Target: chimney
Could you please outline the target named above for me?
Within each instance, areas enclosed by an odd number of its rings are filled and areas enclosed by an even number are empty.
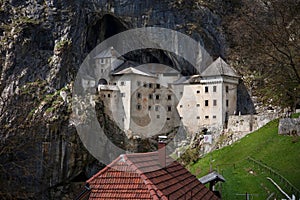
[[[163,168],[166,167],[166,146],[167,136],[158,136],[158,159],[159,163]]]

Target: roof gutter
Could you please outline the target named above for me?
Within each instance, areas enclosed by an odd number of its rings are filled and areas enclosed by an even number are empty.
[[[84,190],[82,191],[81,192],[74,200],[80,200],[84,198],[82,197],[84,197],[90,193],[91,189],[89,185],[89,183],[86,183],[85,187],[84,185]]]

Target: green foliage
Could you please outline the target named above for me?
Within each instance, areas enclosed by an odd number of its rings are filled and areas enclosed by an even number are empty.
[[[184,154],[180,156],[180,160],[179,161],[184,164],[188,164],[193,163],[197,161],[199,157],[199,149],[197,148],[192,148],[194,149],[189,148],[183,153]]]
[[[210,161],[212,158],[212,164],[213,168],[219,171],[226,178],[226,183],[222,184],[222,194],[225,199],[242,199],[235,194],[247,193],[245,192],[258,194],[260,196],[253,196],[253,199],[266,199],[272,192],[276,193],[277,198],[281,198],[282,196],[266,177],[271,177],[288,192],[288,188],[284,188],[284,187],[277,178],[247,160],[249,156],[261,161],[265,164],[270,167],[290,181],[295,186],[300,186],[300,170],[299,166],[300,160],[300,141],[294,141],[293,137],[278,135],[278,120],[274,120],[262,128],[247,136],[232,145],[213,152],[207,155],[196,163],[188,166],[192,173],[200,177],[209,172]],[[249,173],[251,171],[254,173]]]
[[[72,43],[72,41],[71,40],[67,38],[68,39],[63,39],[59,41],[55,44],[55,49],[59,51],[60,50],[66,47],[71,45]]]

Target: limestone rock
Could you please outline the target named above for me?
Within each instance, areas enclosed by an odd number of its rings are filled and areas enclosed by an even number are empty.
[[[278,129],[278,134],[285,135],[291,135],[295,136],[296,135],[300,136],[300,118],[282,118],[284,119],[280,119]]]

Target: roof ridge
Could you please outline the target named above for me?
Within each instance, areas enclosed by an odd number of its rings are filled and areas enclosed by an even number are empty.
[[[127,163],[128,165],[129,163],[129,167],[133,167],[131,168],[138,173],[143,180],[152,197],[155,199],[159,199],[168,200],[168,199],[156,186],[145,174],[142,170],[138,169],[138,167],[129,159],[127,155],[134,155],[132,154],[127,154],[125,155],[125,159]],[[135,155],[139,155],[144,154],[142,155],[149,154],[154,154],[159,152],[147,152],[145,153],[134,153]],[[153,191],[154,189],[155,193],[154,193],[150,191]]]

